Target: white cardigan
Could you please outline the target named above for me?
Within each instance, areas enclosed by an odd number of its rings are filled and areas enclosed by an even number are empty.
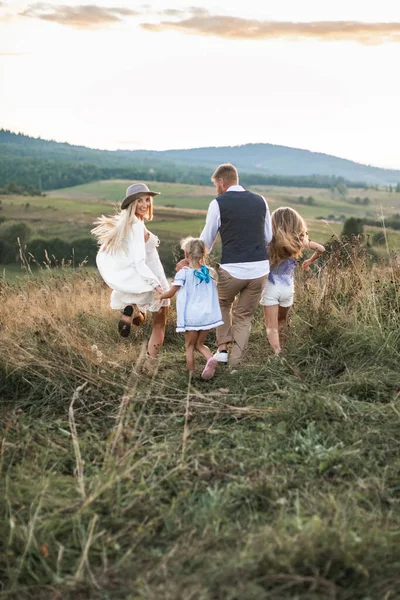
[[[132,226],[127,241],[126,250],[119,250],[115,252],[105,251],[101,247],[97,255],[96,260],[97,266],[101,276],[110,288],[118,292],[136,294],[140,294],[152,291],[161,284],[158,279],[146,264],[146,253],[144,237],[145,231],[144,221],[138,219]]]

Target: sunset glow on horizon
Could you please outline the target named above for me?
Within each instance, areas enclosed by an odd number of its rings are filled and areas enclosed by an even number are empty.
[[[208,0],[197,6],[190,0],[161,1],[139,4],[123,0],[90,2],[55,1],[43,2],[0,1],[0,70],[1,74],[0,127],[32,136],[102,149],[164,149],[238,145],[249,143],[270,143],[321,152],[380,167],[400,169],[400,154],[396,145],[399,130],[400,82],[396,73],[400,57],[400,6],[388,0],[369,6],[358,1],[329,3],[307,0],[300,5],[296,0],[285,0],[265,6],[254,0],[248,0],[245,5]]]

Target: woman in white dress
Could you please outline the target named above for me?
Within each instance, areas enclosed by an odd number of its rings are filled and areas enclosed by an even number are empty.
[[[100,244],[100,248],[96,260],[99,271],[103,279],[112,290],[110,308],[122,310],[122,315],[118,325],[119,332],[124,338],[129,335],[132,323],[139,325],[143,322],[148,309],[152,314],[152,331],[147,350],[148,356],[153,358],[157,356],[164,340],[166,324],[170,300],[159,300],[159,295],[170,288],[168,284],[157,250],[159,239],[145,228],[145,220],[151,220],[153,216],[153,197],[159,193],[150,191],[146,184],[138,183],[128,187],[125,198],[121,205],[121,211],[113,216],[102,216],[96,222],[96,226],[92,231]]]

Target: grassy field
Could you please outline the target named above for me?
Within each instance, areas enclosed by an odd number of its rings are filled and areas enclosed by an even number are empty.
[[[309,274],[297,273],[297,297],[287,346],[282,360],[270,355],[260,311],[256,315],[245,363],[233,376],[220,366],[213,381],[204,382],[197,376],[190,382],[186,373],[182,337],[175,333],[175,316],[172,308],[161,358],[151,372],[142,373],[143,346],[149,334],[149,323],[124,340],[117,335],[117,317],[109,308],[109,292],[94,272],[27,280],[24,286],[1,284],[0,389],[1,397],[0,510],[0,598],[11,600],[397,600],[400,596],[399,558],[400,554],[400,389],[399,264],[370,268],[357,247],[347,246],[324,267]]]
[[[51,192],[44,197],[8,196],[1,197],[0,216],[7,220],[0,227],[0,232],[12,222],[25,221],[31,228],[33,236],[47,239],[57,237],[72,241],[89,235],[96,216],[112,212],[123,197],[129,181],[102,181]],[[380,215],[387,217],[400,211],[400,194],[379,190],[350,189],[346,199],[334,195],[330,190],[309,188],[255,187],[255,191],[260,192],[267,198],[271,211],[285,204],[296,209],[306,218],[311,237],[322,244],[341,233],[343,225],[338,218],[352,216],[376,218]],[[172,257],[179,245],[180,238],[189,235],[198,236],[202,231],[207,208],[214,195],[213,187],[149,182],[150,187],[162,194],[155,199],[155,217],[149,228],[161,238],[160,252],[168,270],[171,270]],[[388,230],[387,237],[389,248],[400,249],[400,232]],[[2,269],[9,281],[15,277],[15,267],[6,265]],[[368,196],[370,203],[366,206],[354,203],[357,197],[362,199]],[[310,205],[298,204],[301,196],[306,199],[311,196],[314,204]],[[367,227],[366,232],[371,238],[378,229]],[[385,247],[377,247],[378,254],[386,253]],[[333,214],[337,220],[325,219]],[[217,243],[216,254],[220,251]]]
[[[28,224],[34,237],[48,239],[57,237],[71,242],[71,249],[75,240],[89,236],[94,221],[99,215],[113,213],[115,204],[121,200],[129,181],[103,181],[51,192],[46,197],[1,196],[0,216],[6,219],[0,227],[0,233],[12,223],[22,221]],[[329,190],[315,189],[268,187],[255,189],[267,197],[271,212],[279,206],[288,205],[299,211],[306,219],[311,238],[321,243],[326,243],[341,233],[344,224],[336,220],[319,220],[319,216],[339,215],[376,218],[379,213],[387,217],[400,210],[400,195],[384,191],[368,190],[350,190],[347,200],[334,198]],[[203,229],[207,207],[214,196],[213,187],[148,182],[151,187],[163,193],[155,199],[155,216],[149,227],[161,239],[160,255],[168,275],[172,275],[179,249],[179,239],[188,235],[198,236]],[[2,281],[23,281],[24,273],[17,264],[0,265]],[[400,232],[386,230],[388,246],[391,250],[400,250]],[[371,202],[369,206],[354,204],[354,197],[364,197],[368,192]],[[313,197],[315,204],[310,206],[297,203],[300,196],[304,198]],[[220,245],[217,239],[212,258],[218,261],[220,254]],[[373,250],[382,256],[387,254],[386,246],[375,246]],[[378,229],[366,226],[365,233],[371,239]],[[94,267],[93,257],[89,262],[89,267]],[[45,266],[42,275],[46,276],[47,270]]]
[[[282,187],[270,186],[252,186],[252,190],[262,194],[267,198],[272,210],[278,206],[289,204],[297,204],[297,200],[301,196],[306,199],[310,196],[314,198],[315,205],[311,206],[302,205],[300,208],[306,217],[327,216],[331,213],[338,215],[343,214],[347,216],[368,216],[372,218],[382,210],[386,216],[398,212],[400,204],[400,194],[379,190],[349,189],[347,199],[342,198],[327,189]],[[200,186],[153,182],[148,182],[150,187],[161,194],[156,200],[156,206],[174,206],[185,209],[189,208],[206,210],[211,199],[215,197],[214,187],[208,186]],[[49,197],[60,198],[64,201],[71,200],[84,200],[88,202],[97,202],[101,201],[119,203],[124,196],[128,181],[101,181],[50,192]],[[363,198],[368,197],[371,202],[368,206],[355,204],[355,197]]]

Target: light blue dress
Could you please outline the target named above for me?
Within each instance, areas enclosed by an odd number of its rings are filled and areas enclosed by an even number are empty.
[[[180,286],[177,296],[176,306],[177,314],[177,332],[207,330],[218,327],[223,324],[216,286],[211,276],[207,267],[202,267],[201,271],[185,267],[176,273],[173,285]]]

